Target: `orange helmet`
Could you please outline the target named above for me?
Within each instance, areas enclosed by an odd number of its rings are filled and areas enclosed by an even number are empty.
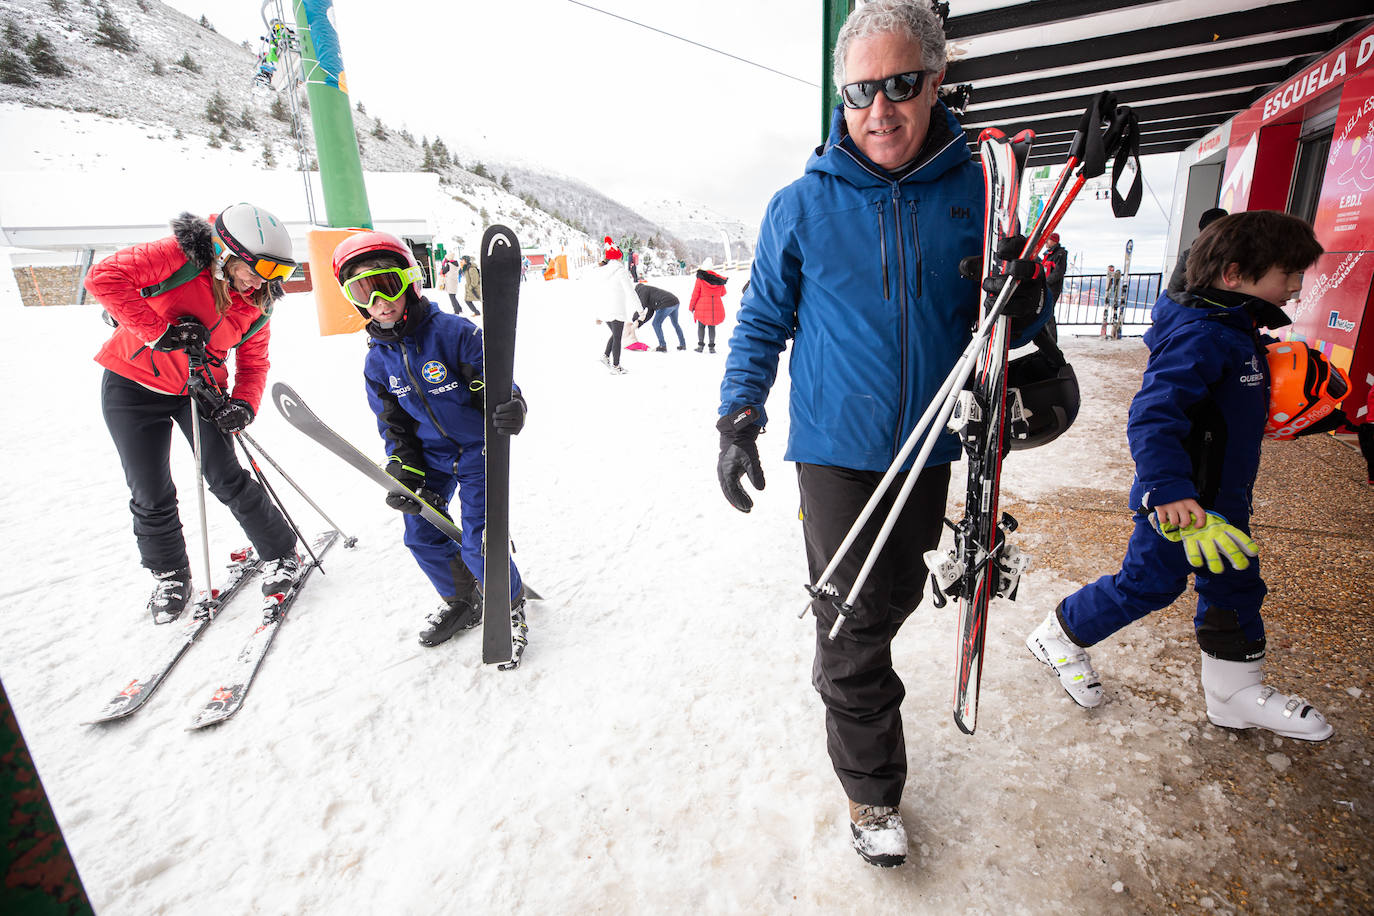
[[[1348,375],[1338,367],[1333,365],[1318,351],[1298,340],[1270,344],[1266,347],[1271,389],[1269,415],[1264,434],[1264,439],[1279,440],[1293,439],[1299,432],[1327,416],[1337,408],[1350,389]]]

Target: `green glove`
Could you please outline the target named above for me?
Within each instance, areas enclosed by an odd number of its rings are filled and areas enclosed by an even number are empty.
[[[1252,538],[1240,529],[1228,523],[1224,516],[1208,511],[1205,523],[1199,528],[1190,527],[1185,529],[1158,521],[1157,517],[1152,517],[1156,528],[1162,536],[1171,541],[1184,543],[1186,555],[1191,565],[1199,569],[1205,564],[1210,573],[1219,574],[1224,571],[1222,553],[1235,570],[1244,570],[1250,566],[1249,557],[1258,557],[1258,546]]]

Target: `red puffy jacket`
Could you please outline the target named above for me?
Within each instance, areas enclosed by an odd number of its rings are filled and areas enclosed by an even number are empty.
[[[268,349],[271,323],[265,324],[246,341],[242,339],[262,313],[254,303],[230,289],[230,308],[222,315],[216,314],[209,267],[191,280],[160,295],[144,299],[138,291],[166,280],[189,259],[176,237],[168,237],[155,242],[132,246],[103,259],[90,270],[84,284],[119,324],[94,359],[108,370],[150,388],[171,394],[186,394],[189,365],[184,351],[156,352],[150,346],[181,316],[192,316],[211,330],[207,364],[220,387],[227,387],[228,371],[224,364],[229,351],[243,341],[236,351],[232,397],[244,400],[257,414],[269,369]]]
[[[712,326],[721,324],[724,319],[723,297],[727,279],[709,270],[697,270],[696,281],[690,301],[689,308],[698,323]]]

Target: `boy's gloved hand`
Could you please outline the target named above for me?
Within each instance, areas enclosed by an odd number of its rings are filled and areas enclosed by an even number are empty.
[[[744,407],[720,419],[716,425],[720,435],[720,454],[718,460],[718,481],[727,500],[735,508],[742,512],[750,512],[754,502],[741,485],[740,478],[747,474],[751,484],[760,491],[765,488],[765,479],[757,449],[756,439],[761,429],[758,424],[759,410],[755,407]]]
[[[420,502],[404,494],[388,494],[385,501],[388,506],[406,514],[415,515],[421,514],[423,508]],[[447,501],[439,494],[426,488],[422,487],[415,491],[419,498],[441,513],[446,514],[447,510]]]
[[[522,429],[525,421],[526,409],[523,400],[517,397],[495,407],[492,414],[493,426],[497,433],[508,436],[518,434]]]
[[[1156,516],[1151,516],[1154,525],[1161,535],[1171,541],[1183,543],[1186,555],[1191,565],[1200,569],[1205,565],[1213,575],[1224,572],[1223,556],[1235,570],[1245,570],[1250,565],[1249,558],[1258,556],[1258,545],[1248,534],[1227,522],[1225,518],[1217,513],[1207,512],[1205,522],[1199,527],[1180,528],[1175,525],[1159,522]]]

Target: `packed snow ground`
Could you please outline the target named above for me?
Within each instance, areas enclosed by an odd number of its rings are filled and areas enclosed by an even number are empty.
[[[401,522],[374,485],[286,425],[268,403],[250,431],[359,544],[332,552],[293,610],[242,711],[226,724],[196,733],[184,729],[258,616],[252,596],[240,596],[139,714],[120,724],[82,725],[169,637],[143,610],[151,579],[137,563],[120,467],[100,414],[95,351],[107,332],[94,307],[21,308],[11,294],[1,306],[12,345],[1,366],[6,436],[0,454],[18,482],[0,493],[0,529],[9,554],[0,576],[0,671],[91,898],[101,914],[544,912],[1049,912],[1071,899],[1080,912],[1123,913],[1153,909],[1156,888],[1182,874],[1219,882],[1225,862],[1249,866],[1256,881],[1300,882],[1285,866],[1255,864],[1234,848],[1225,824],[1248,815],[1199,774],[1208,743],[1228,737],[1204,722],[1194,669],[1158,663],[1170,627],[1136,625],[1094,652],[1111,698],[1099,711],[1074,708],[1021,641],[1073,583],[1033,566],[1016,602],[993,605],[978,734],[965,737],[950,721],[956,613],[923,603],[896,640],[911,773],[902,807],[912,840],[908,865],[888,872],[865,866],[848,847],[845,800],[826,758],[821,704],[809,685],[813,621],[799,621],[805,575],[793,469],[781,460],[787,431],[785,366],[773,395],[773,423],[760,444],[769,484],[749,516],[728,507],[715,482],[717,394],[730,318],[717,353],[626,353],[620,378],[597,363],[605,332],[593,323],[589,287],[578,280],[524,285],[515,373],[531,404],[527,428],[514,443],[513,533],[522,572],[547,598],[530,606],[530,650],[515,673],[482,666],[477,630],[424,650],[415,635],[437,598],[401,543]],[[311,298],[298,294],[281,304],[273,323],[271,380],[289,381],[329,424],[379,459],[383,452],[361,390],[362,336],[318,337]],[[1124,489],[1130,478],[1118,397],[1088,397],[1075,429],[1052,445],[1008,460],[1004,486],[1013,500],[1052,500],[1063,485]],[[1141,344],[1065,338],[1086,392],[1136,384],[1105,371],[1104,349]],[[178,436],[172,449],[191,553],[200,569],[191,450]],[[225,509],[210,498],[210,538],[216,565],[244,539]],[[323,526],[286,485],[277,486],[306,530]],[[682,297],[684,328],[690,277],[655,280]],[[726,302],[732,316],[744,276],[733,274]],[[1022,532],[1026,549],[1053,532]]]

